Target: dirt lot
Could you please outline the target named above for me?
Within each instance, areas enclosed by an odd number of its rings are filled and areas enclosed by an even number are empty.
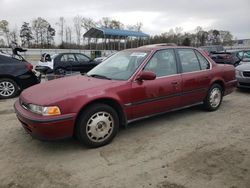
[[[221,108],[216,112],[204,112],[198,107],[182,110],[131,124],[128,129],[122,129],[110,145],[96,149],[87,149],[73,139],[55,142],[42,142],[31,138],[22,128],[16,118],[12,107],[15,99],[0,101],[0,187],[21,187],[25,188],[34,187],[44,188],[53,187],[88,187],[92,188],[109,187],[121,188],[125,187],[132,188],[142,187],[171,188],[246,188],[250,188],[250,91],[237,91],[225,98]]]

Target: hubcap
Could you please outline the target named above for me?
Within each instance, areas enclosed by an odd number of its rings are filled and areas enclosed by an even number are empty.
[[[5,97],[9,97],[10,96],[15,92],[15,88],[13,84],[12,83],[7,81],[2,81],[4,82],[0,82],[0,95]]]
[[[210,100],[210,103],[213,108],[214,108],[218,107],[221,101],[221,93],[220,89],[216,88],[214,88],[211,92],[209,100]]]
[[[86,130],[87,135],[90,140],[96,142],[101,142],[107,139],[111,134],[113,130],[114,126],[114,121],[112,117],[109,113],[105,112],[98,112],[91,116],[87,123]]]

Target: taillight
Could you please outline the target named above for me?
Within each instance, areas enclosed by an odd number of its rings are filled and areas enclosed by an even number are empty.
[[[30,63],[26,63],[26,68],[27,66],[28,70],[32,70],[33,69],[33,65]]]

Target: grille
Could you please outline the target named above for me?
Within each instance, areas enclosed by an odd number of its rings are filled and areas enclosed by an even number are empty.
[[[243,76],[246,77],[250,77],[250,71],[245,71],[244,73],[243,71]]]

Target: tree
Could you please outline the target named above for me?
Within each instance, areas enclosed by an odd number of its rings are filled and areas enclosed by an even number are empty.
[[[10,33],[9,26],[9,22],[5,20],[1,20],[0,23],[0,30],[3,34],[6,40],[8,47],[10,44]]]
[[[183,40],[182,45],[185,46],[191,46],[191,42],[190,38],[187,37]]]
[[[72,42],[72,29],[70,27],[66,27],[66,42],[67,44],[71,44]]]
[[[51,27],[51,26],[48,21],[47,21],[39,16],[38,18],[32,21],[32,28],[34,32],[34,36],[36,45],[41,45],[39,46],[43,47],[47,45],[51,45],[54,39],[55,33],[55,29]]]
[[[47,30],[47,45],[49,46],[53,43],[55,34],[56,33],[55,29],[50,26],[52,25],[48,25]]]
[[[33,38],[33,34],[31,30],[31,26],[30,28],[29,23],[26,22],[25,21],[21,27],[20,33],[19,37],[20,35],[22,45],[25,46],[29,47],[31,44],[31,42]]]
[[[59,20],[60,21],[55,24],[58,25],[60,29],[59,34],[61,37],[61,43],[65,42],[64,41],[63,38],[64,40],[64,31],[66,20],[65,21],[64,17],[60,17]]]
[[[220,42],[219,38],[220,32],[217,30],[213,30],[212,33],[214,37],[213,45],[214,44],[219,44]]]
[[[17,28],[13,29],[9,34],[10,35],[9,38],[10,36],[10,41],[17,43],[18,43],[18,33]]]
[[[93,27],[96,27],[97,23],[91,18],[83,17],[82,20],[82,27],[83,27],[85,31],[87,31]]]
[[[223,45],[233,45],[234,41],[233,43],[233,35],[228,31],[219,31],[220,33],[220,41],[221,41]]]
[[[101,27],[106,28],[110,28],[111,22],[111,18],[107,17],[103,17],[102,19],[98,21],[98,25]]]
[[[202,46],[206,45],[208,38],[208,32],[203,30],[204,29],[200,26],[197,26],[195,30],[196,33],[194,34],[196,35],[195,38],[195,45],[198,46]]]
[[[142,26],[143,26],[142,22],[138,22],[134,25],[128,25],[127,28],[128,30],[141,32]]]
[[[76,41],[77,45],[80,45],[81,41],[82,27],[82,17],[78,15],[74,17],[73,20],[75,30],[76,36]]]

